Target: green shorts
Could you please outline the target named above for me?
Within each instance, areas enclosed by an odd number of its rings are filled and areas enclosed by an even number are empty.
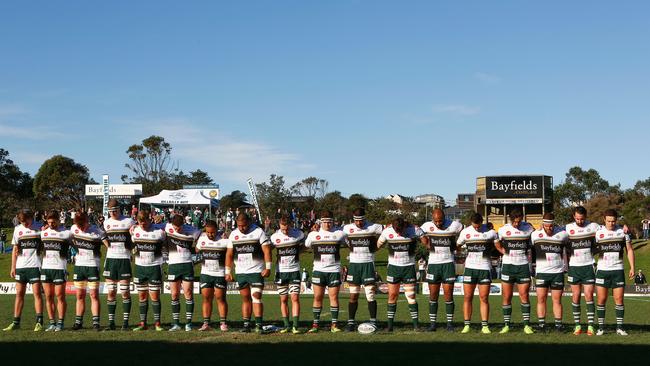
[[[537,273],[535,279],[535,283],[536,287],[541,288],[549,288],[552,290],[564,290],[564,273]]]
[[[531,282],[531,278],[529,266],[528,264],[520,265],[504,264],[502,265],[501,278],[502,282],[508,283],[512,283],[523,284]]]
[[[191,282],[195,280],[194,271],[194,267],[192,263],[180,263],[176,264],[170,264],[168,267],[168,273],[167,280],[174,282],[181,281]]]
[[[264,287],[264,280],[260,273],[250,273],[248,274],[237,274],[236,277],[239,288],[241,289],[249,287]]]
[[[301,282],[301,278],[300,273],[299,271],[296,271],[292,272],[276,272],[275,277],[275,282],[277,285],[300,284]]]
[[[596,270],[596,278],[595,282],[596,286],[608,288],[619,288],[625,286],[625,275],[624,270],[610,270],[612,271],[604,270]]]
[[[331,273],[327,272],[314,271],[312,274],[312,284],[318,286],[337,287],[341,285],[341,279],[340,272]]]
[[[400,283],[407,284],[416,283],[416,269],[415,265],[397,266],[389,264],[387,269],[387,273],[386,280],[389,284],[396,284]]]
[[[492,283],[492,276],[490,270],[485,270],[465,268],[463,276],[463,283],[468,284],[473,284],[488,285]]]
[[[151,266],[141,266],[135,265],[135,275],[132,281],[136,284],[143,285],[149,284],[154,285],[158,285],[162,284],[162,273],[161,266],[157,265]]]
[[[455,265],[452,261],[448,263],[440,264],[429,264],[427,268],[426,281],[430,284],[441,284],[439,283],[453,284],[456,280]]]
[[[67,274],[65,270],[57,269],[41,269],[41,274],[40,278],[42,283],[52,283],[57,285],[60,284],[66,284]]]
[[[227,283],[224,277],[218,277],[202,274],[201,273],[199,283],[200,281],[200,288],[202,289],[206,288],[210,289],[214,288],[223,289],[227,289]]]
[[[375,268],[374,263],[370,262],[371,263],[350,263],[348,267],[346,278],[346,282],[357,285],[364,285],[373,284],[376,282],[375,273]]]
[[[594,285],[596,277],[593,265],[587,265],[585,266],[569,266],[567,280],[568,283],[572,285],[580,285],[578,284],[587,285]]]
[[[20,283],[31,283],[29,284],[37,283],[41,281],[41,275],[40,271],[38,267],[31,268],[24,268],[16,269],[15,280]]]
[[[106,258],[105,261],[103,274],[104,278],[114,281],[126,280],[130,280],[132,276],[131,261],[128,259],[122,259]]]
[[[73,281],[79,281],[98,282],[100,278],[99,273],[99,268],[97,267],[79,266],[75,266],[73,274]]]

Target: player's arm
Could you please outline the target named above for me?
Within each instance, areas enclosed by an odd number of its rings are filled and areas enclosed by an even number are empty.
[[[16,265],[18,254],[18,245],[14,243],[12,251],[12,256],[10,274],[11,278],[15,278],[16,272]]]
[[[269,241],[268,240],[262,245],[263,257],[264,255],[265,268],[261,273],[262,277],[267,278],[270,274],[272,266],[272,251],[271,246]]]
[[[635,273],[635,256],[633,247],[631,242],[628,237],[628,240],[626,240],[626,249],[628,261],[630,266],[629,277],[630,279],[634,279]]]
[[[233,243],[228,243],[227,250],[226,249],[225,268],[225,280],[228,282],[232,282],[233,278],[231,274],[232,266],[233,268],[234,258],[234,250],[232,244]]]
[[[423,235],[420,237],[420,241],[423,246],[427,248],[427,250],[431,250],[430,240],[428,236],[427,235]]]
[[[505,255],[506,251],[501,242],[497,237],[494,242],[495,247],[497,250],[501,255]]]

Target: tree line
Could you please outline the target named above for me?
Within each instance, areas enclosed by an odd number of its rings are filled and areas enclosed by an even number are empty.
[[[271,174],[267,181],[256,184],[259,202],[264,216],[274,217],[295,210],[304,215],[312,210],[319,211],[325,209],[331,210],[340,220],[349,220],[354,209],[365,206],[369,220],[388,223],[396,215],[403,215],[417,225],[426,220],[426,208],[414,202],[412,198],[406,197],[400,205],[386,198],[370,198],[361,193],[356,193],[347,197],[337,190],[331,190],[326,178],[308,177],[292,185],[287,184],[283,176]],[[85,184],[97,184],[90,176],[88,168],[68,157],[56,155],[45,161],[34,176],[22,171],[11,159],[7,150],[0,148],[0,221],[4,227],[21,207],[39,210],[50,208],[72,208],[85,206]],[[568,223],[571,219],[571,207],[581,204],[587,208],[590,220],[598,222],[605,209],[616,208],[622,215],[622,221],[636,231],[641,231],[641,220],[650,215],[650,178],[638,181],[632,188],[622,189],[620,184],[611,184],[594,169],[585,169],[576,166],[569,169],[562,182],[554,187],[554,209],[558,223]],[[174,158],[172,145],[160,136],[151,136],[126,149],[127,161],[124,166],[127,173],[120,178],[125,183],[143,184],[143,196],[155,195],[164,189],[179,189],[184,185],[213,184],[213,179],[204,171],[199,169],[185,173]],[[236,208],[248,204],[248,194],[236,190],[221,197],[221,209]]]

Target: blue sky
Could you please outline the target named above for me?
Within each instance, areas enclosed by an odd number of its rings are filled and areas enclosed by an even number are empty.
[[[561,1],[528,2],[520,1],[265,1],[217,2],[112,1],[38,2],[5,1],[0,4],[0,144],[22,168],[34,174],[45,159],[60,153],[88,166],[95,179],[108,172],[117,181],[127,160],[126,148],[155,133],[172,142],[174,156],[184,171],[200,168],[209,172],[225,191],[245,190],[247,176],[261,182],[273,173],[285,176],[289,183],[311,175],[327,179],[331,188],[350,194],[360,192],[372,197],[394,193],[409,195],[434,192],[452,200],[458,192],[474,191],[476,176],[518,173],[540,173],[554,176],[557,184],[572,165],[597,169],[608,181],[628,187],[648,176],[648,154],[650,94],[649,2]]]

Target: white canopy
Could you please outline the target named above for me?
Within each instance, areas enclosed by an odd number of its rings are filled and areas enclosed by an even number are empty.
[[[216,204],[216,200],[210,198],[203,195],[201,190],[189,189],[185,190],[181,189],[182,190],[163,190],[157,195],[140,199],[140,204],[176,205],[210,205],[214,203]]]

